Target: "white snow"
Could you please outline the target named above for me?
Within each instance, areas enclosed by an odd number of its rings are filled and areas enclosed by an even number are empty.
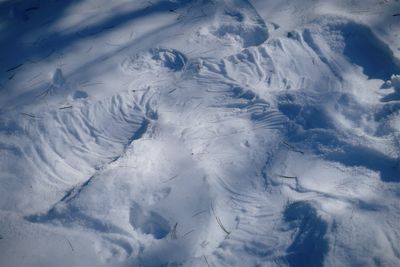
[[[400,266],[400,48],[400,2],[396,0],[375,1],[321,0],[193,0],[109,1],[105,0],[47,1],[6,1],[0,1],[0,227],[0,266]]]

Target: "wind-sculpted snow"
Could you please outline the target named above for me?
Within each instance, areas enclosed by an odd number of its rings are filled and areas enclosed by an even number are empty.
[[[87,103],[80,107],[69,106],[67,109],[55,110],[46,114],[19,114],[20,122],[8,121],[11,134],[5,135],[4,142],[8,139],[14,140],[9,150],[22,155],[16,165],[21,169],[19,179],[27,179],[26,183],[30,188],[20,187],[21,194],[29,190],[40,193],[42,186],[59,190],[66,190],[82,182],[103,166],[119,158],[127,147],[136,139],[140,138],[146,131],[150,122],[156,118],[156,112],[151,108],[152,96],[152,91],[122,93],[96,103]],[[18,208],[25,212],[34,209],[44,209],[40,202],[46,197],[56,198],[58,196],[43,196],[37,195],[31,201]],[[20,204],[2,201],[3,208],[11,209],[11,205]],[[24,173],[24,168],[29,168],[30,173]]]
[[[242,1],[230,0],[225,2],[221,8],[223,11],[219,15],[216,25],[210,26],[210,31],[213,35],[221,40],[221,42],[229,41],[238,42],[242,47],[256,46],[261,44],[268,39],[268,29],[264,21],[248,1]]]
[[[323,262],[325,255],[328,251],[328,243],[325,237],[327,229],[327,225],[324,221],[317,217],[315,209],[308,203],[296,202],[289,205],[284,212],[284,219],[289,225],[289,227],[297,227],[297,234],[294,239],[293,243],[289,246],[288,251],[289,254],[287,258],[290,266],[323,266]]]
[[[47,22],[50,39],[40,39],[42,10],[55,8],[42,2],[27,7],[9,2],[0,4],[1,15],[10,8],[11,20],[32,22],[29,35],[20,24],[13,27],[25,38],[41,40],[43,49],[53,43],[53,51],[36,63],[22,61],[31,52],[25,49],[1,77],[0,145],[0,265],[9,266],[397,266],[400,261],[399,238],[399,113],[399,60],[394,36],[400,29],[389,17],[397,4],[384,1],[378,5],[372,1],[290,1],[286,3],[272,0],[176,1],[82,1],[61,6],[65,12],[58,11],[60,18]],[[0,60],[8,64],[13,59],[5,53]],[[390,25],[391,31],[382,31],[382,25]],[[25,8],[24,19],[19,19],[21,8]]]
[[[357,65],[362,68],[364,74],[370,79],[377,79],[386,80],[390,79],[391,75],[400,71],[400,64],[399,60],[393,57],[393,53],[388,46],[376,37],[369,27],[345,19],[335,18],[328,19],[324,18],[320,23],[319,30],[314,29],[315,37],[319,31],[330,49],[335,53],[345,56],[350,63]],[[306,29],[303,34],[304,39],[321,58],[326,63],[334,68],[335,64],[335,59],[325,59],[321,48],[312,37],[313,30]]]
[[[185,66],[187,59],[183,54],[178,51],[171,49],[159,48],[155,48],[147,53],[139,54],[124,60],[121,65],[122,70],[127,73],[135,73],[135,71],[146,70],[146,69],[151,70],[158,68],[164,69],[172,71],[180,71]]]

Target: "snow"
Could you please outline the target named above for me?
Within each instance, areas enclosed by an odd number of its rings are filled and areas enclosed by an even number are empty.
[[[393,74],[390,79],[390,85],[394,87],[393,88],[397,91],[399,91],[400,89],[400,75],[397,75]]]
[[[400,262],[400,183],[400,30],[399,17],[394,15],[400,8],[400,1],[295,0],[291,1],[263,0],[192,0],[110,1],[103,0],[47,1],[6,1],[0,2],[0,266],[398,266]]]

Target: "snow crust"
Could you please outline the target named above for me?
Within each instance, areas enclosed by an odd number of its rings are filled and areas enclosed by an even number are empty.
[[[16,1],[0,1],[0,208],[0,266],[400,266],[400,16],[400,2],[396,0],[375,1],[321,0],[193,0],[109,1],[105,0],[45,1],[36,0]]]

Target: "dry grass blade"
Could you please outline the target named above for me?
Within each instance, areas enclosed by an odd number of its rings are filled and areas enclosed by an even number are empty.
[[[24,116],[26,116],[32,118],[36,118],[36,116],[34,115],[22,112],[20,114]]]
[[[171,236],[170,234],[172,240],[176,240],[177,238],[177,227],[178,223],[176,222],[171,232]]]
[[[6,72],[9,72],[17,69],[21,67],[22,65],[23,67],[23,64],[19,64],[6,70]]]
[[[299,153],[304,154],[304,152],[295,148],[293,145],[291,145],[288,143],[284,141],[283,144],[288,148],[294,151],[294,152],[298,152]]]
[[[191,230],[183,235],[183,237],[184,237],[194,232],[196,230],[194,229]]]
[[[72,105],[68,106],[61,107],[59,108],[60,110],[72,108]]]
[[[210,267],[210,265],[205,255],[203,255],[203,257],[208,267]]]
[[[203,211],[196,212],[196,213],[191,216],[194,217],[195,217],[203,213],[207,212],[207,210],[201,210]]]
[[[297,179],[297,176],[289,176],[277,174],[275,175],[281,178],[290,179]]]
[[[180,175],[178,174],[176,175],[175,175],[168,179],[164,181],[162,181],[162,183],[166,183],[171,181],[178,177]]]
[[[167,93],[170,94],[176,90],[176,88],[175,88],[171,90]]]
[[[49,88],[43,91],[43,92],[36,96],[38,98],[45,98],[49,93],[50,95],[50,92],[51,88]]]
[[[213,206],[211,206],[212,211],[215,218],[218,224],[223,231],[224,231],[228,236],[231,232],[226,229],[223,225],[220,219],[216,214],[214,210]]]
[[[105,83],[99,82],[95,82],[93,83],[87,83],[80,85],[83,87],[88,87],[92,86],[101,85]]]
[[[65,237],[65,238],[69,245],[72,251],[74,251],[74,249],[71,243],[68,238]]]

